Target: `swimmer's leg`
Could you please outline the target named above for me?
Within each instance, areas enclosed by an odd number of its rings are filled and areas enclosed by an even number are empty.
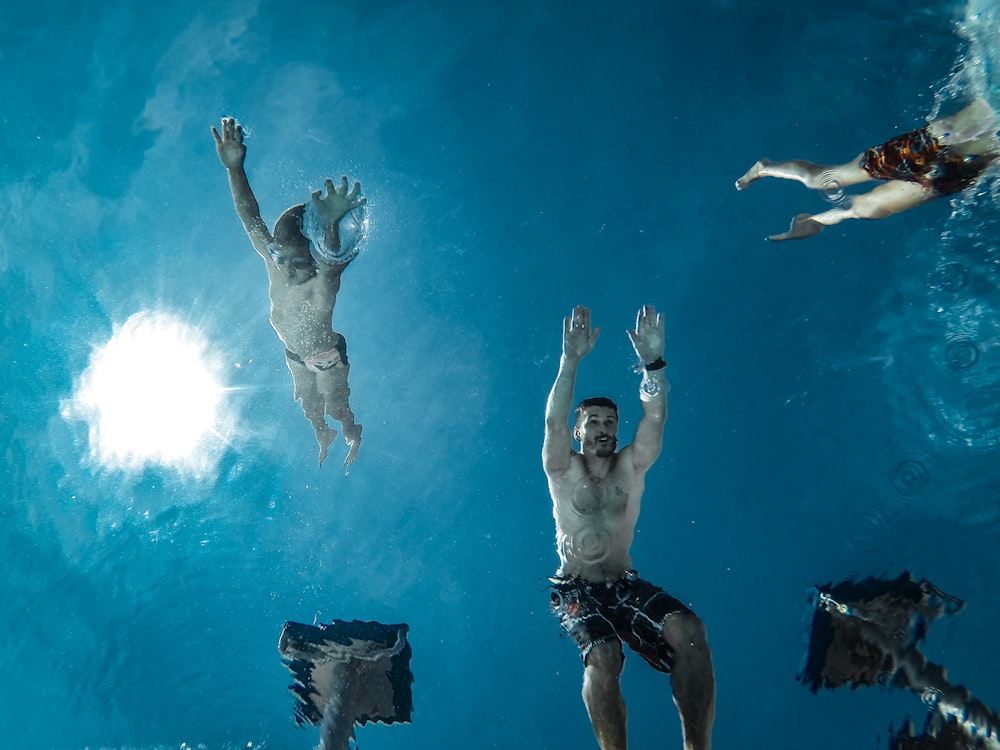
[[[825,221],[822,214],[812,217],[817,221],[827,225],[836,223],[844,218],[879,219],[902,212],[939,197],[936,192],[917,183],[895,180],[884,183],[865,194],[859,195],[852,199],[848,211],[850,215],[839,218],[835,221]]]
[[[627,736],[626,721],[627,711],[620,688],[620,676],[624,660],[619,641],[609,641],[594,645],[588,654],[585,665],[582,696],[595,733],[598,744],[602,750],[627,750]]]
[[[358,424],[349,403],[350,388],[348,382],[349,364],[343,362],[316,374],[315,380],[317,389],[323,400],[325,413],[335,420],[340,422],[344,438],[350,448],[344,463],[345,467],[351,464],[357,457],[361,441],[362,425]]]
[[[303,413],[313,426],[319,448],[318,464],[322,465],[328,454],[329,447],[337,437],[338,432],[328,426],[325,417],[325,405],[326,401],[317,384],[318,379],[317,375],[301,363],[290,359],[286,356],[286,364],[292,376],[294,385],[293,400],[301,402]]]
[[[779,241],[805,238],[818,234],[824,226],[830,226],[848,219],[880,219],[909,209],[937,198],[937,193],[916,183],[893,180],[882,184],[865,194],[853,197],[845,207],[832,209],[816,215],[800,214],[794,217],[789,231],[767,237],[772,241]]]
[[[839,166],[832,166],[810,162],[805,160],[791,160],[775,162],[765,159],[756,162],[736,183],[736,188],[741,191],[762,177],[773,177],[798,181],[810,189],[834,189],[861,183],[873,179],[868,173],[859,166],[861,155],[854,160]]]
[[[768,236],[767,239],[774,242],[796,239],[801,239],[813,236],[820,233],[824,225],[815,220],[814,216],[805,213],[794,216],[789,230],[783,233]]]
[[[662,637],[674,653],[674,663],[671,675],[671,684],[682,727],[684,750],[710,750],[715,711],[715,694],[716,690],[712,658],[704,624],[693,612],[683,612],[667,616],[662,628]]]

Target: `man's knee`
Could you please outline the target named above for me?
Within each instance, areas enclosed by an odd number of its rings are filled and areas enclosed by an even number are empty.
[[[874,220],[884,218],[894,213],[885,206],[878,200],[865,195],[853,197],[851,204],[851,210],[859,219]]]
[[[595,714],[604,715],[610,706],[620,710],[624,709],[621,693],[620,679],[624,658],[620,644],[616,642],[607,642],[594,646],[587,655],[582,689],[582,696],[593,721]]]
[[[621,673],[624,662],[624,657],[621,646],[618,642],[610,641],[594,645],[587,654],[585,662],[585,675],[590,679],[602,679],[612,678],[617,680]]]
[[[693,612],[682,612],[668,616],[664,622],[662,631],[663,637],[667,644],[676,652],[687,650],[694,648],[699,650],[707,648],[707,631],[703,622]]]

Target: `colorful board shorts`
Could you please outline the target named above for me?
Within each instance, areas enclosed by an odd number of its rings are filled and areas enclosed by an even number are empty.
[[[594,645],[612,641],[626,644],[658,671],[669,674],[673,666],[673,652],[662,638],[662,627],[665,620],[672,615],[692,612],[685,605],[656,586],[638,577],[637,571],[631,571],[618,581],[604,582],[589,581],[578,577],[551,576],[551,608],[565,630],[579,646],[584,665]]]
[[[988,164],[989,159],[974,156],[964,157],[949,147],[940,145],[926,127],[897,136],[882,144],[868,149],[861,157],[859,166],[876,180],[899,180],[917,183],[941,195],[948,195],[960,192],[973,184]]]

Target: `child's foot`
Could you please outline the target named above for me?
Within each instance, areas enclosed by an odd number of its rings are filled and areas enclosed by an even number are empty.
[[[319,453],[319,465],[322,466],[328,455],[329,447],[334,441],[338,434],[337,430],[326,427],[316,430],[316,438],[320,448]]]
[[[344,427],[344,438],[350,449],[348,454],[344,462],[344,466],[347,467],[356,460],[360,445],[363,427],[358,423],[349,428]]]

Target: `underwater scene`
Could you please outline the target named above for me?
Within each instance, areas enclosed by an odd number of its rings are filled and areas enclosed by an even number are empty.
[[[164,3],[12,1],[0,6],[0,369],[0,747],[16,750],[231,750],[497,748],[720,748],[1000,748],[1000,578],[1000,6],[995,1],[745,0],[505,3],[444,0]]]

